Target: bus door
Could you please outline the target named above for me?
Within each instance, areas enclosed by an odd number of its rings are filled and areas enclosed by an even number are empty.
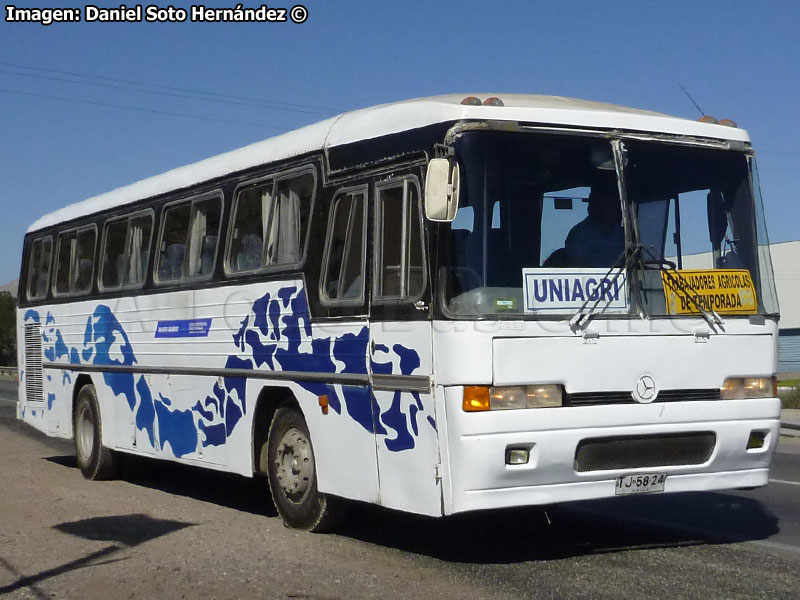
[[[375,188],[371,318],[370,323],[370,373],[373,397],[381,504],[388,507],[431,515],[441,515],[442,494],[439,473],[439,450],[436,415],[431,385],[432,365],[431,324],[426,297],[426,269],[419,187],[416,176],[392,178],[378,183]]]

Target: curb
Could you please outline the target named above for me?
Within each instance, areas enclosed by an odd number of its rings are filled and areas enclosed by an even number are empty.
[[[800,431],[800,424],[781,422],[779,426],[783,429],[788,429]]]

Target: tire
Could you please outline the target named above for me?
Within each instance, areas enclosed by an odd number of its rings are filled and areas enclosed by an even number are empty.
[[[73,417],[73,432],[77,463],[84,477],[90,480],[103,480],[113,478],[116,473],[118,464],[116,453],[102,445],[102,426],[99,409],[94,386],[90,384],[83,386],[79,392]]]
[[[339,524],[343,516],[345,508],[341,499],[318,492],[314,453],[307,425],[301,412],[297,408],[282,407],[277,410],[270,426],[267,442],[267,472],[271,496],[278,513],[287,527],[316,532],[329,531]]]

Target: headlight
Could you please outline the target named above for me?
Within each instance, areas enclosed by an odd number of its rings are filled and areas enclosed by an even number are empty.
[[[733,399],[745,399],[777,397],[777,378],[773,376],[771,377],[726,378],[720,391],[720,398],[724,400]]]
[[[464,390],[462,407],[464,411],[471,412],[494,410],[499,410],[552,407],[562,406],[564,390],[563,386],[556,384],[537,384],[525,386],[466,386]]]

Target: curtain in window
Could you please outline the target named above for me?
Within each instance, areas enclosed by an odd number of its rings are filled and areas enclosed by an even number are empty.
[[[300,221],[300,198],[298,193],[295,189],[290,189],[287,195],[280,195],[279,216],[280,229],[277,262],[281,264],[290,264],[298,261],[299,257]]]
[[[276,227],[277,224],[273,214],[274,210],[274,203],[270,187],[265,187],[262,194],[262,228],[264,244],[266,249],[264,254],[267,258],[266,264],[272,264],[271,256],[273,256],[275,240],[277,236]],[[264,263],[262,257],[262,267]]]
[[[127,277],[127,283],[141,283],[143,271],[142,258],[141,252],[142,248],[143,233],[141,227],[133,224],[131,226],[131,238],[129,252],[129,265]]]
[[[190,252],[189,256],[188,273],[192,276],[199,274],[201,267],[201,257],[203,245],[203,240],[206,234],[207,220],[206,214],[202,208],[196,207],[191,225],[189,245]]]

